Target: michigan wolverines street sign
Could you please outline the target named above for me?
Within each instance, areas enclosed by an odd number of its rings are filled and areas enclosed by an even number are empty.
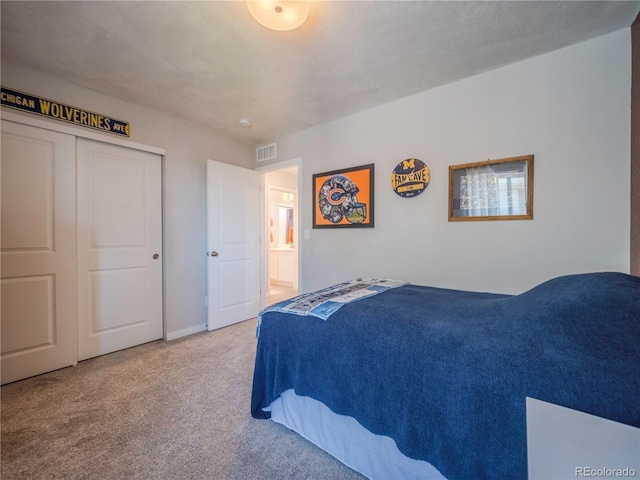
[[[107,133],[128,137],[130,136],[130,127],[129,123],[100,114],[57,102],[52,100],[11,89],[1,86],[1,104],[7,107],[66,122],[76,125],[94,129]]]
[[[393,190],[399,195],[403,197],[411,197],[419,195],[427,186],[430,180],[430,173],[429,169],[425,163],[418,159],[411,158],[402,161],[396,166],[391,175],[391,185]]]

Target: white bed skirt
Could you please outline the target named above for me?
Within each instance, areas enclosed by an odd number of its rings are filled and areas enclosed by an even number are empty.
[[[640,429],[537,400],[527,397],[527,433],[529,478],[534,479],[572,478],[576,476],[595,476],[582,474],[586,472],[630,472],[628,476],[635,477],[640,471]],[[372,434],[351,417],[335,414],[322,403],[311,398],[298,396],[293,390],[286,390],[269,408],[273,420],[291,429],[321,448],[354,470],[373,480],[444,479],[441,473],[428,462],[411,459],[400,452],[391,438]]]
[[[404,455],[398,450],[394,441],[390,437],[376,435],[370,432],[351,417],[335,414],[321,402],[308,397],[299,396],[292,390],[286,390],[270,407],[271,419],[291,429],[327,452],[354,470],[373,480],[444,479],[440,472],[428,462],[412,459]]]

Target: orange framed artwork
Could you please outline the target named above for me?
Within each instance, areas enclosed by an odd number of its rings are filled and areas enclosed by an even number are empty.
[[[317,174],[313,174],[313,228],[374,228],[374,164],[369,164],[361,166]]]

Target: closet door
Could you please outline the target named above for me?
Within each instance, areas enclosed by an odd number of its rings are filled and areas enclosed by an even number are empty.
[[[75,157],[75,137],[2,120],[1,157],[1,317],[1,371],[3,384],[75,364],[77,360],[76,272]]]
[[[162,257],[161,190],[161,156],[150,153],[78,138],[78,301],[79,361],[159,339],[163,336],[162,311]]]

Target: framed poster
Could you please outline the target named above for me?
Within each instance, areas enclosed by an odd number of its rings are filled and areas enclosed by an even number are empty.
[[[528,155],[467,164],[449,166],[449,221],[508,220],[516,220],[533,219],[533,155]]]
[[[313,174],[313,228],[353,228],[374,227],[374,164],[369,164],[361,166],[317,174]]]

